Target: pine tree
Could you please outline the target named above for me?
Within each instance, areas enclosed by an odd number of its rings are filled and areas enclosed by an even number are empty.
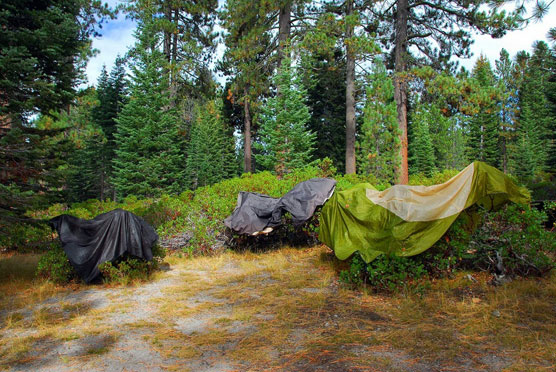
[[[550,53],[549,67],[550,75],[546,87],[546,93],[549,104],[551,108],[551,113],[554,120],[552,120],[548,129],[548,139],[549,143],[547,165],[547,171],[556,174],[556,28],[552,28],[549,33],[549,36],[552,46]]]
[[[261,142],[254,144],[261,153],[255,155],[257,163],[262,165],[266,169],[274,170],[278,175],[282,175],[309,163],[314,149],[315,134],[307,129],[307,124],[310,118],[309,110],[305,103],[306,91],[297,72],[291,66],[290,58],[285,58],[274,78],[274,82],[280,94],[270,98],[263,107],[262,122],[259,133]]]
[[[59,140],[58,134],[68,128],[39,128],[33,118],[37,115],[53,115],[67,109],[75,95],[75,87],[80,81],[83,64],[90,52],[90,36],[96,33],[96,17],[111,13],[106,7],[101,7],[98,1],[54,0],[35,1],[3,0],[0,4],[0,23],[2,27],[0,34],[0,115],[0,226],[0,231],[7,231],[3,226],[6,219],[20,219],[27,208],[37,206],[43,202],[59,199],[60,190],[64,180],[58,172],[63,166],[66,159],[65,139]]]
[[[494,75],[489,62],[483,55],[476,62],[473,70],[472,77],[476,94],[477,110],[470,119],[468,130],[467,156],[471,161],[478,160],[485,162],[495,167],[499,166],[501,160],[499,146],[499,138],[500,118],[498,109],[499,105],[500,96]]]
[[[470,97],[473,93],[468,75],[465,70],[455,75],[447,71],[435,72],[430,66],[414,69],[413,74],[417,79],[414,85],[408,130],[409,136],[409,163],[411,169],[413,153],[413,143],[415,136],[412,126],[415,121],[415,114],[419,113],[420,120],[427,120],[428,125],[434,151],[435,165],[436,169],[460,169],[468,164],[465,154],[466,133],[462,124],[466,122],[469,112],[476,109],[476,105],[471,102]]]
[[[516,117],[518,110],[519,99],[518,94],[518,86],[514,76],[514,65],[510,59],[508,52],[503,48],[500,53],[500,57],[495,63],[496,67],[495,71],[498,85],[501,93],[501,98],[498,109],[500,114],[500,144],[502,168],[504,172],[508,172],[508,158],[509,160],[508,148],[512,142],[516,127]]]
[[[307,105],[311,114],[307,127],[316,134],[315,150],[313,154],[316,159],[330,158],[339,172],[343,172],[345,168],[345,114],[346,110],[345,103],[345,64],[343,52],[339,48],[330,55],[326,53],[316,53],[303,56],[302,64],[303,68],[303,83],[307,90]]]
[[[235,141],[232,133],[225,126],[222,120],[222,105],[220,101],[209,101],[202,107],[198,108],[197,118],[191,130],[191,139],[189,145],[186,172],[186,177],[188,181],[188,186],[192,189],[203,186],[212,184],[237,175],[239,170],[239,165],[237,161],[235,150]]]
[[[434,120],[436,116],[433,109],[427,105],[419,105],[417,110],[414,114],[412,120],[413,131],[411,141],[411,155],[409,161],[411,174],[420,173],[430,177],[436,169],[435,165],[436,161],[434,148],[429,125]]]
[[[93,111],[99,104],[97,92],[93,87],[79,93],[75,102],[70,108],[69,112],[60,115],[59,120],[66,123],[70,127],[69,136],[72,144],[73,150],[68,159],[67,194],[68,201],[81,201],[89,199],[98,199],[101,195],[104,176],[104,166],[105,160],[104,149],[106,145],[106,137],[102,129],[93,119]]]
[[[396,116],[396,104],[394,100],[394,89],[392,79],[388,75],[382,61],[375,61],[367,90],[367,94],[363,120],[358,143],[358,169],[361,174],[373,174],[379,179],[387,182],[394,183],[396,179],[396,168],[399,163],[399,140]]]
[[[551,58],[550,51],[546,43],[542,42],[538,42],[534,45],[533,55],[526,59],[526,66],[523,73],[523,81],[520,88],[520,109],[517,130],[517,142],[526,145],[531,146],[531,150],[526,152],[534,154],[532,161],[533,168],[532,170],[533,174],[548,169],[548,163],[550,147],[550,129],[553,128],[553,123],[556,119],[547,95],[547,89],[550,76],[550,68]],[[526,137],[526,140],[521,140],[520,137]],[[515,160],[514,164],[521,166]]]
[[[397,104],[401,147],[401,163],[399,169],[399,183],[406,184],[408,180],[407,146],[408,94],[409,85],[405,74],[416,65],[429,65],[441,70],[450,65],[449,59],[453,56],[464,57],[468,56],[472,30],[495,37],[502,37],[506,30],[518,27],[518,17],[514,14],[503,11],[496,6],[486,10],[486,6],[491,1],[457,1],[435,0],[427,1],[405,0],[395,0],[386,2],[377,2],[373,4],[371,19],[379,26],[369,30],[385,36],[381,38],[393,55],[395,96]],[[411,49],[419,51],[416,53],[409,53]]]
[[[164,54],[157,48],[161,36],[156,33],[149,22],[140,22],[137,32],[139,44],[135,51],[129,102],[124,106],[117,119],[117,131],[114,136],[117,146],[114,162],[114,183],[119,195],[124,196],[131,194],[149,196],[158,195],[164,192],[178,192],[182,190],[184,182],[185,156],[184,158],[185,136],[179,132],[180,123],[175,109],[170,104],[170,95],[168,89],[168,75],[163,73],[165,64]]]
[[[99,106],[93,111],[93,116],[97,124],[101,128],[106,139],[101,149],[103,161],[100,165],[102,170],[102,175],[99,199],[104,199],[106,195],[111,195],[114,200],[116,196],[116,190],[111,181],[113,176],[112,159],[114,158],[116,146],[114,135],[116,131],[116,119],[127,100],[127,93],[125,65],[125,60],[118,55],[109,76],[104,76],[101,74],[97,88],[99,102]]]

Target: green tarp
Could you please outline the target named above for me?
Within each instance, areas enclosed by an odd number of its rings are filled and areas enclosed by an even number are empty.
[[[413,256],[426,250],[442,237],[461,212],[476,203],[487,208],[495,208],[506,202],[527,203],[530,198],[527,190],[516,185],[502,172],[484,163],[478,161],[471,164],[461,172],[444,184],[431,186],[415,186],[397,185],[379,193],[371,184],[360,184],[348,190],[335,193],[323,208],[321,213],[319,239],[333,250],[339,259],[344,260],[357,251],[367,263],[381,254],[391,254],[401,256]]]

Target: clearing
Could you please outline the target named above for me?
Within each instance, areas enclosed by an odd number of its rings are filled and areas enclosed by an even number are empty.
[[[553,370],[556,365],[556,275],[540,280],[518,280],[497,288],[488,285],[486,276],[474,274],[475,282],[462,272],[453,278],[434,281],[424,293],[377,294],[350,290],[338,282],[338,263],[323,245],[308,249],[285,248],[267,253],[228,253],[215,257],[185,258],[169,257],[167,269],[156,274],[153,281],[130,286],[86,285],[57,286],[31,277],[37,256],[0,257],[0,340],[0,371],[152,371],[181,370],[198,372],[235,371],[524,371]]]

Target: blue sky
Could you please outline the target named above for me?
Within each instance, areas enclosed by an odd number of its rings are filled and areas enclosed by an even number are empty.
[[[530,51],[534,40],[545,40],[549,29],[556,26],[556,5],[553,5],[548,13],[541,22],[531,24],[524,30],[510,32],[504,37],[500,39],[494,39],[489,36],[477,35],[471,49],[473,58],[465,60],[460,60],[460,64],[471,70],[476,59],[483,53],[494,65],[494,60],[498,58],[501,49],[505,48],[512,57],[519,51],[523,50]],[[102,36],[93,40],[93,47],[99,50],[98,55],[91,59],[87,66],[86,72],[88,79],[88,85],[95,85],[104,64],[110,72],[113,63],[118,54],[124,55],[134,43],[133,33],[135,29],[135,24],[121,13],[117,19],[108,22],[103,25]],[[108,3],[113,6],[120,0],[109,0]],[[222,53],[223,49],[220,45],[218,55]]]

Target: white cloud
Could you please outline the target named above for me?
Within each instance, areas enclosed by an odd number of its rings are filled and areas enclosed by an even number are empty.
[[[556,4],[554,4],[543,18],[541,22],[531,23],[525,29],[516,31],[508,32],[503,38],[495,39],[486,35],[478,35],[474,37],[475,43],[471,46],[472,58],[465,60],[459,60],[461,65],[471,70],[476,60],[482,55],[486,56],[494,67],[494,61],[499,58],[500,52],[502,48],[507,50],[511,58],[515,56],[517,52],[524,50],[530,53],[534,42],[538,40],[547,40],[547,34],[550,28],[556,26]]]
[[[96,85],[99,76],[103,65],[106,65],[107,70],[110,72],[112,66],[118,54],[124,56],[130,47],[134,45],[135,41],[133,34],[136,27],[135,22],[125,18],[125,14],[120,14],[117,19],[109,21],[105,24],[101,30],[102,36],[93,40],[93,48],[98,49],[99,53],[94,57],[90,59],[86,68],[86,73],[88,81],[84,86],[89,85]],[[111,0],[112,5],[116,2]]]

